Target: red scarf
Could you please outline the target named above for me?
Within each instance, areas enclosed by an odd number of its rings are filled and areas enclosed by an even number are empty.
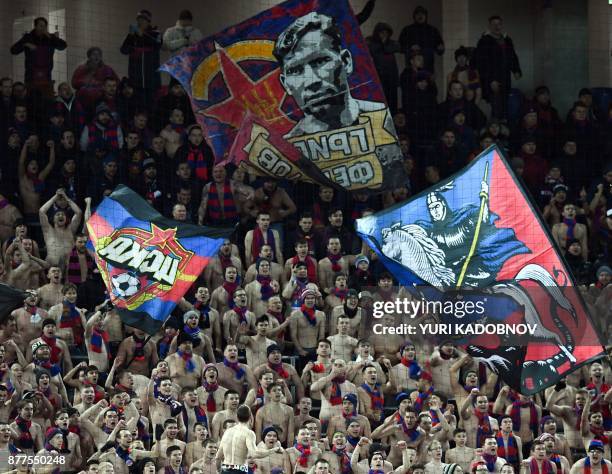
[[[218,255],[222,270],[223,275],[225,275],[225,269],[229,266],[234,266],[233,262],[232,261],[231,254],[227,256],[222,255],[219,251]]]
[[[253,259],[256,260],[260,253],[261,247],[266,244],[270,245],[272,249],[272,254],[270,259],[273,261],[276,261],[276,251],[275,240],[273,231],[269,228],[266,233],[266,239],[264,240],[263,234],[258,225],[253,232],[251,248],[251,254]]]
[[[27,421],[18,415],[15,419],[15,422],[18,428],[19,432],[19,438],[15,444],[18,448],[27,450],[28,449],[33,449],[34,445],[33,438],[30,430],[32,423],[31,421]]]
[[[305,467],[308,465],[308,459],[311,453],[311,449],[310,446],[305,446],[297,442],[294,446],[296,450],[300,453],[300,455],[298,459],[298,464],[299,462],[300,466]]]
[[[95,395],[94,402],[95,403],[96,403],[105,398],[105,391],[102,389],[97,385],[87,380],[82,383],[87,386],[91,386],[94,390]]]
[[[327,256],[331,263],[331,268],[333,272],[338,273],[342,271],[342,267],[340,263],[339,262],[341,258],[342,260],[342,255],[340,254],[333,255],[333,254],[328,253]]]
[[[316,283],[317,279],[316,268],[314,259],[308,255],[303,260],[307,267],[307,275],[309,282]],[[302,262],[297,255],[291,258],[291,265],[293,266],[300,262]]]
[[[233,308],[235,305],[234,300],[233,302],[234,297],[234,293],[239,285],[237,281],[233,282],[233,283],[226,280],[224,280],[223,285],[222,285],[228,294],[228,300],[227,298],[229,308]]]
[[[609,445],[611,440],[605,435],[605,431],[604,427],[600,427],[598,428],[591,426],[590,429],[591,433],[594,435],[594,439],[601,441],[604,445]]]
[[[206,403],[206,412],[216,412],[217,410],[216,402],[214,397],[214,393],[219,387],[219,383],[213,383],[211,384],[206,381],[203,382],[203,387],[208,394],[208,397]]]
[[[289,378],[289,374],[284,368],[282,363],[276,364],[269,362],[268,365],[271,369],[277,373],[281,378],[285,380]]]
[[[304,305],[306,304],[302,304],[300,308],[301,311],[308,321],[311,326],[316,326],[317,321],[315,312],[315,308],[309,308]]]
[[[474,414],[478,419],[477,443],[477,447],[482,447],[485,439],[492,433],[492,430],[489,418],[488,412],[483,413],[479,410],[475,409]]]
[[[233,310],[238,317],[239,319],[239,325],[248,325],[248,320],[246,314],[248,309],[245,305],[244,307],[234,306]]]
[[[325,365],[322,363],[314,363],[312,370],[315,373],[324,373],[326,370]]]
[[[515,431],[519,431],[521,426],[521,418],[520,414],[521,408],[529,407],[530,411],[530,417],[529,424],[530,430],[534,433],[538,433],[538,419],[536,407],[534,402],[530,400],[525,402],[523,402],[516,400],[518,401],[513,402],[511,406],[510,416],[512,419],[513,424],[513,428]]]
[[[574,408],[574,413],[576,417],[575,427],[576,431],[580,432],[581,428],[581,421],[583,410],[583,408],[578,408],[576,405]]]
[[[41,338],[50,347],[51,351],[50,358],[50,362],[53,364],[57,364],[60,362],[60,358],[62,351],[57,344],[57,339],[55,336],[49,337],[42,335]]]
[[[331,389],[330,398],[329,400],[332,406],[342,405],[342,395],[340,385],[345,382],[346,378],[344,377],[335,377],[332,381]]]
[[[75,345],[80,346],[83,344],[83,328],[79,312],[74,304],[64,300],[62,304],[63,308],[59,326],[61,328],[71,328],[72,330]]]
[[[274,291],[271,285],[271,276],[257,275],[256,280],[261,284],[260,292],[262,301],[267,301],[274,295]]]
[[[508,437],[507,447],[505,446],[504,441],[503,435],[501,431],[499,431],[496,436],[496,439],[498,447],[497,455],[507,460],[508,463],[513,464],[517,464],[519,459],[518,456],[518,452],[516,440],[514,434],[510,433]]]
[[[530,462],[530,474],[552,474],[553,471],[551,466],[551,462],[547,459],[545,459],[542,463],[542,468],[541,473],[538,464],[535,458],[532,458]],[[586,474],[586,470],[585,468],[585,472]]]

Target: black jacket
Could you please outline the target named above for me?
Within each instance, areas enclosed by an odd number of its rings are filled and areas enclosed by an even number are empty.
[[[508,91],[511,85],[511,73],[521,72],[519,61],[511,37],[504,35],[500,41],[493,37],[489,32],[485,32],[479,40],[472,59],[472,65],[478,70],[483,87],[488,90],[492,81],[499,81]]]
[[[132,33],[127,35],[120,49],[121,53],[129,56],[128,75],[136,87],[151,90],[157,90],[160,86],[160,73],[157,71],[160,65],[160,51],[162,43],[162,37],[159,31],[150,28],[142,36]]]
[[[55,35],[51,34],[45,35],[36,35],[33,29],[31,32],[24,34],[22,38],[12,46],[10,52],[15,55],[25,52],[25,81],[42,80],[51,81],[51,75],[53,67],[53,57],[56,50],[62,51],[67,48],[67,43],[63,40]],[[25,43],[33,43],[37,49],[33,51],[25,47]]]

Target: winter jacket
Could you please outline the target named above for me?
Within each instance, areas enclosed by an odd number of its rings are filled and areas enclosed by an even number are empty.
[[[53,57],[56,50],[61,51],[67,48],[67,43],[63,40],[55,35],[50,34],[46,35],[36,35],[33,29],[31,32],[24,34],[22,38],[11,47],[11,54],[15,55],[25,52],[25,81],[51,81],[51,77],[53,68]],[[33,51],[25,47],[25,43],[33,43],[37,48]]]
[[[406,64],[409,64],[411,51],[411,47],[415,45],[419,46],[423,54],[424,62],[424,68],[432,73],[434,69],[434,53],[439,55],[442,54],[438,48],[440,46],[444,46],[442,38],[437,28],[427,23],[420,24],[414,23],[403,28],[400,34],[399,41],[402,50],[406,56]]]
[[[474,67],[479,71],[481,82],[485,90],[489,90],[491,82],[495,81],[500,82],[505,89],[509,91],[511,84],[511,73],[521,73],[519,61],[512,40],[509,36],[505,35],[499,40],[492,36],[490,32],[485,32],[479,40],[471,62]]]
[[[110,66],[102,64],[93,71],[86,63],[77,67],[73,74],[71,82],[73,87],[77,92],[77,98],[88,107],[92,106],[99,98],[102,94],[103,83],[105,79],[110,77],[119,82],[119,79],[115,72]]]
[[[180,53],[183,49],[199,42],[204,37],[199,29],[192,26],[182,27],[177,20],[176,26],[168,28],[163,35],[163,43],[164,49],[168,51],[173,55]]]
[[[158,71],[160,64],[160,51],[162,43],[162,39],[160,33],[156,30],[149,28],[141,37],[135,33],[131,33],[127,35],[120,49],[121,53],[129,55],[128,74],[134,85],[139,88],[155,91],[160,87],[161,83],[160,75]]]
[[[384,30],[389,31],[389,37],[393,34],[390,26],[384,23],[378,23],[375,27],[372,36],[368,38],[368,45],[375,67],[382,82],[398,87],[399,81],[399,73],[395,54],[400,52],[399,42],[389,39],[384,43],[380,41],[379,36],[380,32]]]

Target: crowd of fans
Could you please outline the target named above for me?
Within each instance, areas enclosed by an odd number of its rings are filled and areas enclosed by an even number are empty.
[[[174,80],[162,88],[158,70],[162,47],[175,54],[202,38],[188,10],[163,34],[153,26],[150,11],[141,10],[120,49],[129,58],[128,76],[120,80],[98,46],[88,49],[86,62],[73,72],[71,83],[52,84],[53,53],[68,47],[42,17],[11,49],[12,54],[25,54],[25,83],[0,78],[0,136],[2,140],[0,196],[1,281],[30,292],[22,307],[0,323],[0,472],[167,473],[218,473],[223,456],[222,433],[245,417],[241,404],[250,408],[257,445],[247,466],[251,473],[292,473],[531,474],[610,474],[612,375],[608,359],[592,362],[534,397],[511,391],[496,375],[449,342],[372,334],[372,303],[398,297],[393,278],[354,233],[353,220],[402,201],[457,171],[494,142],[506,153],[526,190],[531,194],[580,287],[599,332],[610,339],[612,196],[612,107],[602,111],[589,89],[583,89],[563,121],[545,85],[523,101],[515,118],[509,105],[512,78],[521,77],[519,58],[499,16],[493,16],[475,48],[463,47],[454,52],[457,66],[442,85],[434,83],[434,56],[446,54],[441,34],[427,22],[427,11],[419,6],[396,43],[390,26],[378,23],[368,43],[400,137],[407,179],[404,186],[379,196],[251,177],[241,169],[216,165],[181,85]],[[120,183],[130,186],[166,217],[201,225],[238,224],[234,238],[227,240],[159,333],[150,338],[142,331],[124,325],[106,297],[102,280],[87,246],[85,222],[97,205]],[[375,6],[371,0],[358,17],[363,24]],[[406,55],[406,69],[399,75],[396,54]],[[402,315],[385,315],[384,322],[392,326]],[[444,101],[437,103],[438,87],[448,90]]]

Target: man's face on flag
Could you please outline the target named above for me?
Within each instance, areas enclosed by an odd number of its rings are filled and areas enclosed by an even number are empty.
[[[307,33],[302,37],[293,49],[284,59],[280,79],[288,94],[292,96],[301,110],[322,120],[329,118],[338,113],[345,103],[345,97],[349,90],[347,79],[352,70],[352,59],[349,51],[341,49],[335,45],[331,37],[318,29]]]

